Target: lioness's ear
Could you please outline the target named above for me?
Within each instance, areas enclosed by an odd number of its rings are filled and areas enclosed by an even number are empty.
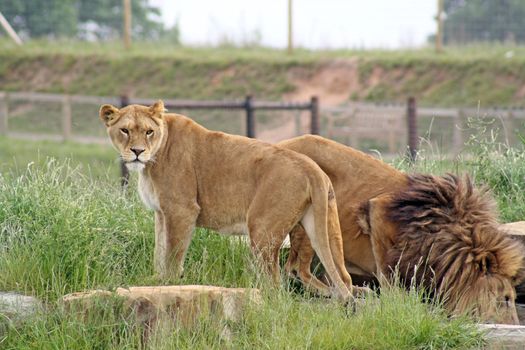
[[[105,105],[102,105],[99,111],[99,115],[101,120],[103,121],[106,126],[109,126],[115,119],[118,115],[119,109],[113,106],[108,104],[103,104]]]
[[[162,100],[157,100],[153,105],[149,107],[150,112],[154,114],[161,114],[167,111],[164,106],[164,104]]]

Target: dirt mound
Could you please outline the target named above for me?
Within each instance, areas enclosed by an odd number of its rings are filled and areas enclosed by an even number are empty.
[[[288,79],[295,87],[294,91],[283,95],[286,100],[302,101],[310,99],[311,96],[319,96],[321,103],[325,106],[331,106],[343,103],[349,99],[354,93],[360,89],[358,63],[355,58],[350,60],[337,60],[322,64],[313,70],[308,70],[302,67],[292,68],[288,73]]]

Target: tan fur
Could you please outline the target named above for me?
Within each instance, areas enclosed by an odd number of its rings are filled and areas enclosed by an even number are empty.
[[[475,189],[468,178],[462,180],[454,176],[407,175],[359,151],[316,136],[305,136],[283,142],[278,145],[306,155],[318,163],[332,181],[336,195],[343,238],[345,263],[355,271],[378,277],[392,277],[395,271],[407,287],[414,284],[424,287],[437,299],[442,301],[446,309],[452,314],[472,313],[482,320],[516,324],[518,320],[514,303],[515,295],[514,287],[524,276],[524,247],[498,228],[494,202],[486,192]],[[299,224],[291,233],[291,252],[286,266],[288,270],[298,269],[300,278],[312,279],[310,265],[314,253],[309,246],[308,240]]]
[[[296,224],[301,223],[307,228],[306,232],[335,286],[339,296],[345,300],[350,298],[351,278],[344,266],[341,238],[337,209],[330,180],[313,161],[303,155],[252,139],[208,130],[182,115],[164,113],[163,103],[159,101],[151,107],[131,105],[121,109],[108,105],[103,105],[100,110],[100,117],[103,121],[114,146],[120,153],[123,160],[130,169],[139,171],[139,192],[146,205],[155,211],[155,269],[163,277],[178,276],[182,271],[184,258],[195,226],[204,227],[219,231],[234,230],[241,234],[247,227],[253,252],[260,260],[264,268],[275,280],[279,280],[278,251],[286,235]]]

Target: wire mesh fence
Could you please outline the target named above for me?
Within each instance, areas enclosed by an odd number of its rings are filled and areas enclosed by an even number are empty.
[[[97,115],[100,104],[109,103],[120,106],[123,99],[115,97],[70,96],[66,95],[11,92],[0,94],[0,134],[35,139],[72,140],[87,143],[108,143],[106,132]],[[471,137],[487,136],[497,142],[515,147],[523,142],[522,130],[525,124],[525,109],[512,109],[432,108],[424,107],[415,109],[417,124],[415,131],[420,149],[445,155],[454,155],[463,151]],[[364,103],[351,103],[342,106],[321,108],[318,112],[319,118],[317,130],[321,135],[365,151],[377,151],[383,154],[393,155],[406,153],[409,131],[406,104],[387,105]],[[252,115],[254,128],[251,132],[260,140],[274,143],[297,136],[312,132],[312,120],[317,118],[311,109],[311,102],[291,104],[287,103],[256,101],[252,103],[255,111]],[[240,135],[247,135],[247,115],[243,100],[233,101],[196,101],[166,100],[166,105],[173,112],[186,115],[209,129]],[[136,99],[128,102],[146,104],[152,100]],[[214,102],[218,108],[211,108]]]
[[[23,137],[57,139],[99,143],[108,141],[104,129],[98,117],[98,110],[101,104],[110,103],[116,106],[123,106],[136,103],[147,105],[154,103],[151,99],[120,97],[107,97],[68,95],[25,92],[0,92],[0,134]],[[306,102],[278,102],[258,101],[249,96],[244,99],[226,101],[207,101],[165,100],[165,105],[171,112],[187,115],[200,124],[212,130],[221,131],[232,134],[255,136],[264,141],[275,142],[305,133],[318,133],[319,104],[315,97]]]
[[[525,16],[525,1],[516,0],[501,0],[497,1],[479,0],[468,1],[464,0],[445,0],[443,3],[443,40],[445,44],[454,45],[462,45],[470,43],[481,43],[522,44],[525,42],[525,23],[522,18]]]
[[[525,40],[525,2],[520,0],[432,0],[422,3],[409,0],[375,2],[368,4],[351,1],[326,0],[323,7],[313,6],[309,2],[296,4],[294,14],[297,18],[294,35],[299,46],[318,45],[308,38],[322,36],[322,42],[349,48],[376,47],[392,47],[433,45],[437,38],[445,45],[462,45],[474,43],[499,43],[503,45],[523,44]],[[0,5],[0,12],[15,31],[23,39],[57,39],[66,38],[85,41],[113,41],[123,39],[126,33],[135,40],[161,41],[167,44],[181,44],[181,31],[192,30],[190,26],[182,28],[180,20],[166,21],[174,10],[187,21],[188,16],[207,16],[205,1],[175,6],[156,0],[38,0],[4,0]],[[238,44],[281,46],[288,34],[284,22],[281,30],[258,20],[258,4],[248,5],[225,1],[221,6],[228,9],[227,15],[212,16],[200,22],[213,30],[208,30],[207,42],[213,44]],[[287,9],[284,3],[279,7],[269,3],[272,12],[279,11],[284,21]],[[246,23],[239,27],[231,26],[231,21],[240,18]],[[376,21],[364,20],[370,18],[382,21],[385,29],[378,31]],[[359,28],[345,26],[345,22],[358,23]],[[126,27],[126,13],[130,19]],[[357,34],[356,29],[368,34]],[[323,20],[331,17],[331,21]]]
[[[0,5],[0,11],[22,39],[48,39],[69,38],[78,40],[99,41],[119,40],[123,35],[126,1],[120,0],[98,1],[84,0],[4,0]],[[131,26],[131,35],[138,39],[158,40],[160,39],[171,40],[177,43],[178,39],[177,28],[166,27],[161,20],[161,13],[159,8],[151,5],[148,0],[129,0],[129,7],[133,20]]]

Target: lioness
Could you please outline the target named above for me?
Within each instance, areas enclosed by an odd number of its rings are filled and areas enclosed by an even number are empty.
[[[454,176],[409,175],[399,171],[379,160],[351,148],[323,138],[309,135],[282,142],[278,145],[306,155],[316,162],[331,179],[336,195],[342,233],[345,261],[349,272],[361,275],[392,276],[397,267],[400,278],[409,286],[414,282],[432,292],[435,297],[443,301],[446,309],[452,314],[469,312],[486,321],[518,324],[518,319],[514,300],[516,296],[514,286],[524,280],[524,246],[499,229],[494,202],[487,192],[475,189],[468,178],[462,180]],[[310,274],[310,265],[314,252],[299,224],[291,234],[291,250],[286,266],[287,271],[298,269],[298,275],[322,290],[326,286]]]
[[[128,169],[140,172],[138,189],[143,202],[155,212],[155,268],[161,277],[177,276],[182,272],[184,259],[194,228],[203,227],[226,233],[249,234],[252,250],[275,280],[279,280],[278,251],[285,237],[299,221],[304,228],[315,250],[336,288],[338,295],[345,300],[351,298],[351,278],[344,265],[341,235],[333,189],[329,179],[313,161],[303,155],[252,139],[208,130],[183,115],[165,113],[164,102],[158,101],[151,106],[132,105],[119,109],[111,105],[102,105],[99,113],[114,146],[119,152]]]

